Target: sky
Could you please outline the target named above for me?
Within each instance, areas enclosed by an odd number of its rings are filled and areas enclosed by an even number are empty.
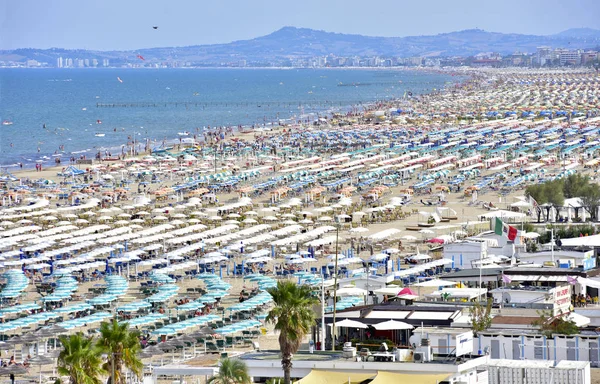
[[[340,33],[348,33],[375,36],[407,36],[436,34],[474,28],[497,32],[548,35],[568,29],[585,27],[600,29],[600,0],[422,0],[418,1],[398,0],[198,0],[0,0],[0,49],[33,48],[57,48],[103,50],[131,50],[155,47],[224,43],[266,35],[284,26],[304,27]]]

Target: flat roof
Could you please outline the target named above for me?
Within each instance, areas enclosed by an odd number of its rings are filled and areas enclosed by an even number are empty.
[[[545,267],[534,267],[518,266],[505,269],[504,272],[507,275],[525,275],[532,274],[537,275],[544,274],[563,275],[567,275],[580,274],[583,272],[581,268],[567,268]]]
[[[465,269],[458,271],[445,274],[440,277],[444,279],[456,278],[475,277],[479,278],[480,272],[480,268],[472,268],[470,269]],[[507,268],[481,268],[481,276],[498,276]]]
[[[546,368],[551,369],[584,369],[591,363],[588,361],[574,361],[560,360],[557,364],[552,360],[520,360],[498,359],[490,359],[487,366],[498,367],[521,368]]]
[[[507,324],[514,325],[531,325],[534,321],[539,320],[539,317],[512,316],[507,316],[499,315],[492,318],[492,324],[497,325]]]

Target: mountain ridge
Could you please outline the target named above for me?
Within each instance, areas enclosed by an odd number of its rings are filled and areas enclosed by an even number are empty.
[[[138,55],[142,55],[147,63],[152,63],[176,60],[204,64],[215,64],[245,60],[249,62],[270,63],[278,61],[329,55],[350,57],[354,56],[361,57],[377,56],[384,57],[439,56],[470,56],[483,52],[496,52],[502,54],[510,54],[516,52],[533,53],[538,46],[548,46],[553,48],[586,49],[600,46],[600,30],[589,28],[572,28],[553,35],[542,36],[512,33],[491,32],[480,29],[468,29],[431,35],[396,37],[385,37],[338,33],[312,29],[285,26],[269,34],[251,39],[218,44],[147,48],[129,51],[121,51],[67,50],[59,48],[42,49],[26,48],[0,52],[0,60],[17,59],[45,61],[50,62],[62,56],[86,58],[109,59],[114,62],[133,62]]]

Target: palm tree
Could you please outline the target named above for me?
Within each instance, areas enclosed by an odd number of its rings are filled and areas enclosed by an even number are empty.
[[[253,383],[249,375],[247,366],[242,360],[235,359],[224,358],[220,360],[219,370],[217,374],[213,376],[208,380],[207,384],[244,384]]]
[[[121,384],[125,383],[125,377],[122,372],[124,366],[134,373],[138,378],[142,378],[143,364],[138,354],[141,350],[141,346],[138,332],[130,331],[128,323],[124,323],[120,324],[114,317],[111,322],[102,322],[100,328],[100,337],[98,341],[98,347],[102,349],[108,356],[104,368],[112,379],[113,371],[115,383]]]
[[[63,348],[58,357],[58,373],[63,376],[69,376],[71,384],[102,384],[101,376],[105,376],[106,372],[102,367],[102,351],[95,346],[92,338],[85,337],[82,333],[79,333],[67,336],[61,336],[59,339]]]
[[[272,297],[275,304],[274,308],[270,311],[266,319],[267,322],[271,322],[275,324],[275,330],[280,331],[279,341],[282,358],[281,362],[284,373],[284,384],[290,384],[290,379],[292,364],[292,355],[296,353],[305,335],[309,333],[311,327],[315,321],[314,313],[312,306],[318,301],[313,297],[311,288],[304,285],[298,285],[291,281],[278,281],[277,286],[267,290]]]

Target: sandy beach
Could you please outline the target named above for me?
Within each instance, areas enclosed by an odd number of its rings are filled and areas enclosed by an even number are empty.
[[[24,315],[53,311],[59,308],[89,303],[106,289],[105,275],[121,276],[123,291],[105,303],[61,316],[66,322],[96,313],[119,314],[125,321],[153,314],[166,315],[164,338],[195,332],[200,327],[168,328],[175,324],[208,314],[201,308],[181,313],[175,308],[190,303],[202,303],[225,321],[243,294],[255,290],[250,296],[286,277],[318,286],[321,269],[329,265],[336,250],[351,260],[344,267],[349,276],[364,274],[363,261],[373,260],[385,250],[406,269],[412,265],[404,261],[414,255],[427,255],[427,260],[441,259],[440,245],[491,229],[489,220],[480,215],[500,210],[521,213],[521,221],[533,220],[527,209],[512,205],[522,200],[525,185],[578,172],[597,179],[594,151],[598,120],[600,77],[591,71],[545,71],[491,70],[465,73],[471,80],[442,92],[373,105],[363,112],[333,117],[315,124],[281,126],[244,133],[224,129],[199,139],[197,145],[174,145],[172,149],[117,159],[95,160],[90,164],[71,164],[9,173],[2,179],[3,197],[0,212],[0,248],[3,256],[2,271],[21,270],[28,282],[13,295],[2,296],[6,307],[34,303],[41,308],[23,311]],[[270,305],[268,301],[250,310],[250,318],[260,322],[261,335],[255,338],[262,349],[278,349],[278,341],[271,324],[261,323]],[[5,315],[2,333],[7,337],[49,327],[54,319],[11,328],[19,313]],[[56,301],[44,301],[62,276],[73,276],[76,289]],[[165,294],[148,308],[127,312],[116,308],[146,301],[156,293]],[[151,345],[164,339],[159,326],[140,326]],[[213,283],[227,291],[217,300],[200,302]],[[195,354],[184,349],[161,359],[187,360]],[[244,275],[260,273],[266,278],[254,281],[234,273],[235,268],[246,268]],[[68,332],[83,331],[93,333],[98,322],[71,327]],[[250,343],[233,345],[229,353],[253,350]],[[212,364],[217,360],[201,357],[194,364]],[[215,272],[209,280],[199,277],[203,270]],[[385,265],[375,263],[376,274],[385,274]],[[52,366],[43,366],[43,376],[51,376]],[[14,347],[18,362],[28,358]],[[313,278],[298,277],[298,271],[307,271]],[[196,345],[197,355],[203,355],[204,346]],[[36,377],[38,368],[30,368],[29,375]]]

